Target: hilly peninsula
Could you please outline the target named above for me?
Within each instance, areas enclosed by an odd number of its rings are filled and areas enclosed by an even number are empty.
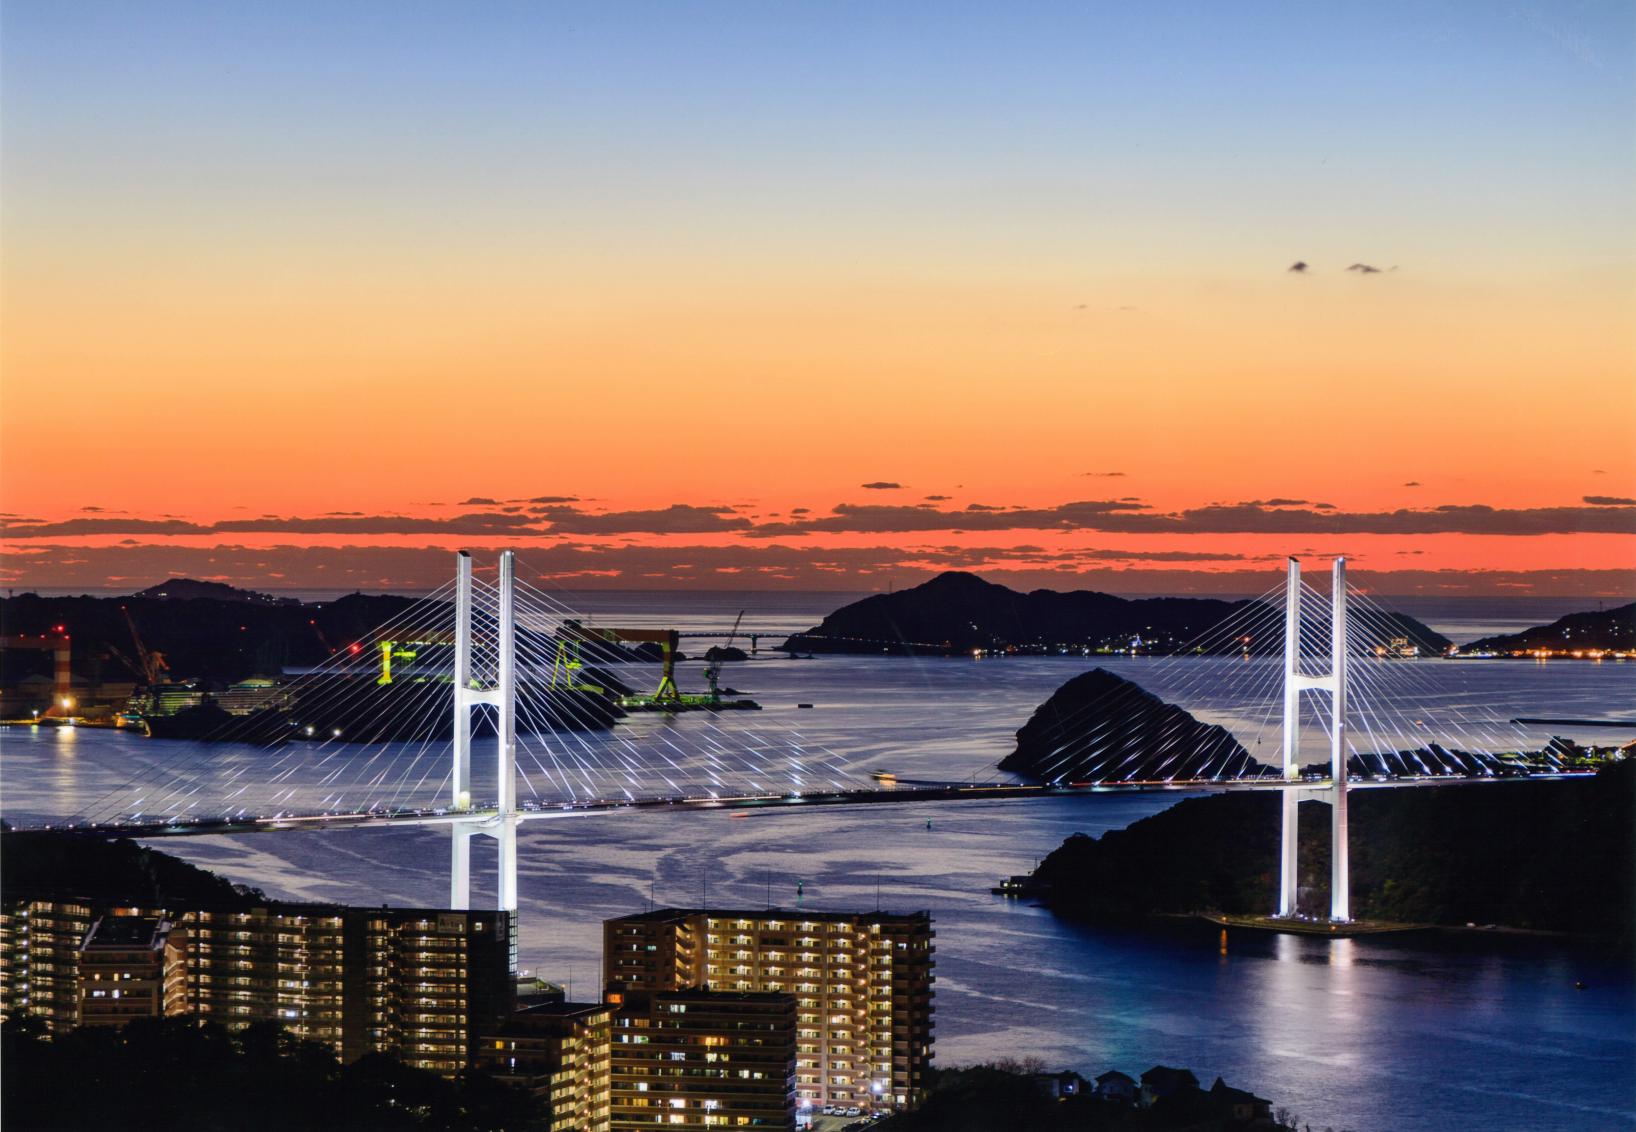
[[[1474,923],[1630,940],[1636,900],[1636,761],[1611,763],[1592,778],[1365,791],[1352,794],[1349,808],[1353,913],[1365,919],[1458,926]],[[1059,914],[1094,921],[1118,921],[1154,915],[1195,913],[1264,914],[1275,905],[1280,799],[1274,792],[1240,792],[1193,799],[1098,838],[1076,833],[1046,858],[1031,876],[1031,886]],[[1301,802],[1299,909],[1319,915],[1328,907],[1330,827],[1327,803]]]
[[[1461,655],[1497,654],[1502,656],[1519,655],[1534,655],[1540,652],[1571,655],[1589,652],[1636,652],[1636,601],[1613,609],[1569,614],[1547,625],[1535,626],[1518,633],[1488,637],[1460,646]]]
[[[1254,604],[1248,600],[1165,597],[1129,599],[1094,591],[1035,590],[1024,594],[966,572],[947,572],[911,589],[871,596],[838,609],[806,633],[791,637],[784,647],[813,652],[915,655],[943,655],[974,651],[1053,652],[1063,650],[1112,652],[1136,647],[1149,654],[1179,652],[1204,633]],[[1426,654],[1441,655],[1452,642],[1414,619],[1397,615],[1393,623],[1379,622],[1382,633],[1406,638]],[[1282,640],[1270,638],[1250,642],[1250,651],[1268,654],[1282,648]]]

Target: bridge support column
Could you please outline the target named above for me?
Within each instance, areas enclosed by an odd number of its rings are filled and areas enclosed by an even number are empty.
[[[1331,667],[1333,682],[1331,698],[1331,803],[1332,837],[1331,921],[1346,921],[1350,919],[1349,837],[1347,807],[1348,775],[1348,753],[1345,722],[1347,669],[1346,631],[1347,627],[1346,566],[1344,557],[1339,557],[1333,562],[1331,636]]]
[[[1345,722],[1347,666],[1346,634],[1347,620],[1345,558],[1334,560],[1329,673],[1317,677],[1300,672],[1301,622],[1301,586],[1299,562],[1292,558],[1288,562],[1285,623],[1283,767],[1286,783],[1300,779],[1299,698],[1301,690],[1311,689],[1330,693],[1331,780],[1324,790],[1330,802],[1332,827],[1331,921],[1350,920],[1349,849],[1347,817],[1347,747]],[[1298,826],[1300,790],[1287,786],[1283,789],[1278,916],[1289,917],[1297,911],[1298,879]]]
[[[515,561],[513,551],[502,552],[499,564],[498,599],[496,611],[497,661],[494,681],[486,686],[474,678],[472,662],[472,566],[468,552],[457,554],[455,654],[453,676],[452,810],[470,811],[472,779],[471,709],[483,704],[496,708],[496,815],[451,824],[451,906],[460,910],[470,907],[471,838],[481,833],[498,841],[497,898],[499,909],[509,913],[511,964],[516,969],[517,856],[516,747]]]
[[[1284,655],[1282,766],[1285,781],[1299,780],[1299,702],[1298,669],[1301,596],[1300,564],[1294,557],[1287,559],[1286,607]],[[1278,917],[1291,917],[1297,908],[1298,873],[1297,865],[1299,798],[1296,790],[1287,787],[1281,793],[1282,813]]]

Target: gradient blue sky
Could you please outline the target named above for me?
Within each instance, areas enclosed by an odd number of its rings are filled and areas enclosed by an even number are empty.
[[[1126,471],[1120,490],[1165,511],[1273,497],[1328,500],[1353,513],[1442,506],[1557,507],[1636,494],[1636,8],[1629,4],[748,4],[14,3],[0,5],[0,230],[7,252],[0,274],[0,494],[10,515],[59,522],[89,508],[210,523],[239,510],[297,516],[342,509],[396,515],[434,501],[572,494],[609,510],[748,503],[767,515],[858,501],[857,485],[884,479],[973,502],[1042,508],[1089,497],[1088,468]],[[1602,533],[1569,543],[1444,541],[1429,547],[1447,568],[1630,567],[1632,536]],[[742,476],[736,464],[699,457],[724,423],[753,436],[822,437]],[[609,452],[609,437],[679,437]],[[1519,460],[1544,437],[1554,438],[1549,461]],[[31,578],[65,564],[34,551]],[[481,437],[448,459],[449,437]],[[73,427],[47,429],[70,404]]]

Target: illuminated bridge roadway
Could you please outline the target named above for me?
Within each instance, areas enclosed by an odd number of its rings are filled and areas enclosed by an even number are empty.
[[[939,803],[1166,792],[1179,793],[1258,791],[1291,791],[1298,797],[1326,798],[1334,783],[1327,779],[1286,780],[1270,777],[1250,779],[1210,779],[1063,784],[901,782],[893,787],[780,795],[716,796],[605,800],[550,804],[522,802],[513,819],[520,822],[661,810],[756,810],[808,806],[842,806]],[[458,810],[442,808],[401,811],[298,814],[181,820],[135,820],[43,826],[87,835],[150,838],[389,826],[445,826],[501,822],[498,807]],[[1348,780],[1348,790],[1508,783],[1593,777],[1593,772],[1563,772],[1522,775],[1430,775]]]

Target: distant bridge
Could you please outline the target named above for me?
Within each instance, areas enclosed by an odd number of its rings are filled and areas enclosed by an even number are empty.
[[[1272,630],[1257,619],[1278,618],[1284,631],[1283,663],[1234,666],[1244,697],[1266,723],[1281,718],[1282,767],[1265,767],[1248,756],[1230,765],[1183,731],[1140,736],[1141,755],[1117,741],[1117,705],[1104,705],[1076,730],[1072,711],[1057,722],[1065,740],[1061,773],[1042,772],[1049,784],[883,780],[869,787],[843,759],[798,732],[755,718],[725,724],[706,712],[684,724],[597,732],[595,720],[555,717],[541,692],[552,663],[549,642],[580,616],[516,577],[514,556],[503,552],[495,584],[474,580],[470,555],[459,553],[455,580],[380,627],[359,654],[366,663],[380,642],[437,638],[453,643],[453,670],[440,680],[450,694],[367,701],[380,734],[435,734],[441,714],[453,710],[452,737],[386,744],[350,743],[335,735],[245,755],[244,748],[203,744],[150,764],[83,814],[51,826],[87,834],[150,838],[390,826],[447,827],[451,840],[451,906],[469,907],[472,836],[497,840],[499,908],[517,910],[517,829],[523,822],[663,809],[773,811],[798,807],[1006,800],[1124,793],[1270,790],[1282,793],[1279,915],[1294,915],[1299,801],[1318,798],[1330,804],[1332,832],[1331,920],[1350,920],[1347,800],[1349,790],[1490,783],[1567,775],[1522,773],[1506,759],[1521,735],[1497,721],[1468,719],[1456,703],[1436,711],[1456,718],[1454,751],[1440,745],[1423,710],[1411,703],[1414,662],[1385,659],[1369,634],[1348,634],[1352,617],[1377,638],[1390,617],[1347,587],[1344,560],[1336,560],[1328,596],[1306,587],[1292,558],[1283,583],[1284,611],[1258,598],[1196,638],[1201,655]],[[351,655],[340,655],[291,686],[310,693],[315,711],[329,699],[379,692],[376,680],[331,679],[355,674]],[[1317,717],[1329,739],[1328,777],[1315,777],[1300,764],[1302,693],[1324,696],[1328,710]],[[474,795],[473,712],[491,718],[495,735],[483,797]],[[1184,700],[1203,674],[1186,648],[1154,664],[1182,674]],[[722,639],[732,631],[687,629],[680,636]],[[1384,772],[1351,780],[1353,764]],[[1390,766],[1423,768],[1425,774],[1384,773]],[[758,629],[740,636],[802,636]],[[548,701],[572,713],[576,700]],[[1103,759],[1087,771],[1085,752]],[[534,796],[519,798],[519,778]]]
[[[808,807],[915,804],[1128,794],[1269,791],[1289,792],[1297,800],[1326,800],[1335,783],[1328,779],[1287,780],[1269,777],[1253,779],[1200,779],[1063,784],[994,783],[907,783],[892,787],[784,795],[700,796],[657,797],[632,800],[606,799],[550,805],[522,804],[512,817],[516,823],[656,810],[763,810]],[[391,826],[440,827],[469,824],[497,827],[505,815],[496,807],[482,808],[282,815],[236,819],[163,820],[73,824],[43,827],[90,835],[152,838]],[[1523,776],[1435,775],[1351,782],[1348,790],[1511,783],[1595,777],[1593,772],[1560,771]]]

